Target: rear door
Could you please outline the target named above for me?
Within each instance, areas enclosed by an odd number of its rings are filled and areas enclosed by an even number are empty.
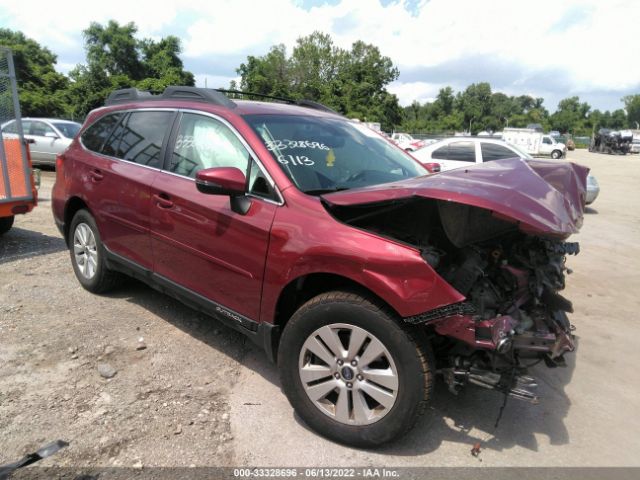
[[[116,113],[100,119],[81,136],[83,144],[88,151],[78,159],[76,175],[81,177],[87,200],[94,213],[103,242],[110,251],[148,270],[152,269],[152,255],[149,234],[149,214],[151,202],[151,186],[160,170],[163,149],[176,113],[170,110],[154,111],[149,109],[127,113]]]
[[[215,309],[224,308],[224,314],[238,320],[237,314],[258,320],[262,282],[271,225],[280,201],[271,182],[244,141],[227,122],[217,117],[193,113],[183,113],[176,129],[164,171],[157,178],[152,187],[151,218],[151,233],[155,273],[160,277],[208,302],[208,306]],[[198,192],[194,179],[199,169],[223,166],[237,168],[248,174],[248,197],[251,205],[246,213],[235,212],[229,196],[209,195]]]
[[[30,151],[33,163],[54,165],[56,154],[61,150],[58,146],[60,142],[59,136],[49,124],[43,121],[37,120],[31,120],[29,124],[29,130],[23,123],[23,128],[25,132],[25,138],[31,140],[30,145]]]
[[[476,151],[476,142],[469,140],[451,142],[438,148],[432,152],[431,157],[434,161],[440,163],[442,171],[471,166],[478,161],[480,161],[479,156]]]

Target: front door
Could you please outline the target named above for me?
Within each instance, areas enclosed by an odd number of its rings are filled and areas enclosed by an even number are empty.
[[[269,196],[264,179],[255,181],[256,173],[260,168],[236,133],[224,121],[207,115],[184,113],[181,117],[168,164],[152,186],[151,229],[152,248],[154,255],[154,271],[158,275],[225,308],[254,320],[258,320],[262,282],[271,225],[278,205]],[[202,168],[223,167],[237,167],[245,173],[254,168],[254,174],[247,175],[253,183],[260,186],[258,195],[251,195],[252,185],[248,185],[251,204],[246,214],[233,210],[229,196],[203,194],[197,190],[194,179],[197,171]]]

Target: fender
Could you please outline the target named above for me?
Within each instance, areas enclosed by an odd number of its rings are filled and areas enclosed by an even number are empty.
[[[342,276],[362,286],[384,300],[402,317],[408,317],[439,307],[462,301],[464,297],[440,277],[422,257],[418,249],[339,222],[328,215],[317,198],[298,198],[298,208],[290,209],[285,206],[277,211],[271,231],[271,236],[265,271],[260,321],[273,324],[278,300],[285,287],[300,277],[316,273],[327,273]]]

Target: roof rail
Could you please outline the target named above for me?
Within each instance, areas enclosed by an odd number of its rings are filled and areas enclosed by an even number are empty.
[[[105,103],[106,106],[122,103],[136,102],[152,100],[189,100],[210,103],[230,108],[234,108],[236,104],[224,94],[244,95],[275,100],[304,107],[340,115],[338,112],[320,103],[305,99],[299,100],[290,98],[236,90],[202,88],[185,86],[170,86],[165,88],[164,92],[159,95],[154,95],[147,91],[142,91],[135,88],[129,88],[113,91],[108,97]]]
[[[320,103],[305,99],[299,100],[290,98],[257,93],[253,92],[235,90],[221,89],[217,89],[218,92],[250,96],[261,98],[266,98],[275,100],[308,108],[310,108],[340,115],[338,112]]]
[[[110,94],[105,103],[106,106],[123,103],[135,102],[153,100],[167,100],[176,99],[196,101],[210,103],[230,108],[234,108],[237,105],[231,100],[221,93],[213,89],[202,88],[183,86],[170,86],[165,88],[164,92],[159,95],[154,95],[147,91],[142,91],[135,88],[129,88],[114,91]]]

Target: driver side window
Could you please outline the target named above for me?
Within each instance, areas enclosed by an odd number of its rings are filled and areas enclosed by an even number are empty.
[[[238,138],[228,127],[221,122],[213,118],[197,114],[186,113],[182,116],[168,171],[195,179],[196,172],[202,169],[217,167],[236,167],[246,174],[250,155]]]

